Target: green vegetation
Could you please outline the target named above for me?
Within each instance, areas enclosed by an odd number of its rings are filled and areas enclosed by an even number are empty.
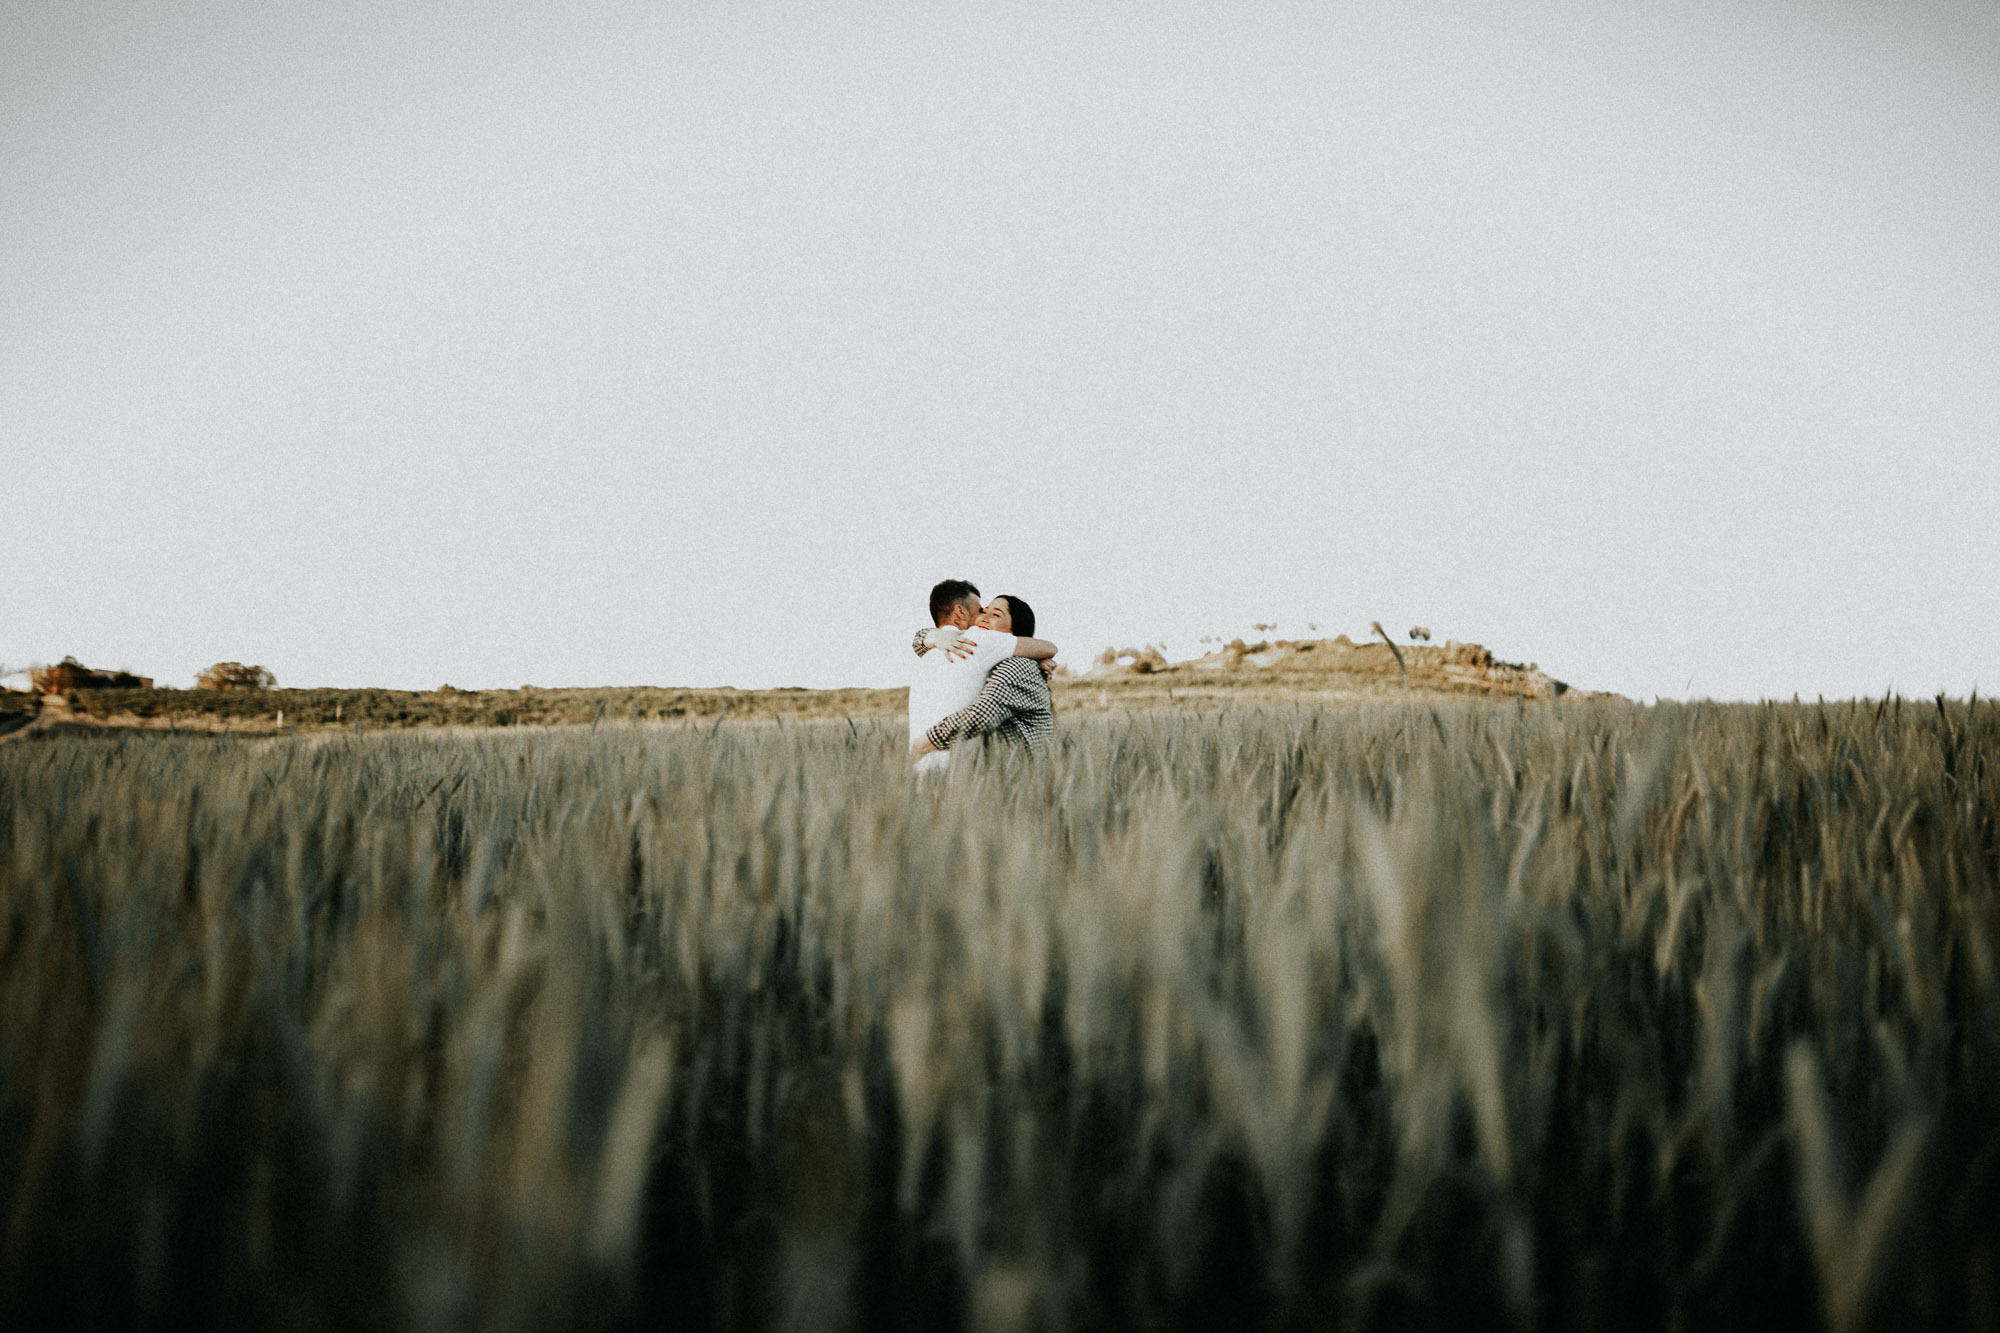
[[[0,1195],[6,1202],[0,1323],[339,1328],[1148,1326],[1947,1329],[1991,1321],[2000,1268],[2000,714],[1991,704],[1685,707],[1578,702],[1070,717],[1046,771],[970,754],[937,783],[910,784],[896,720],[725,722],[471,733],[386,732],[253,740],[115,732],[33,735],[0,748]]]

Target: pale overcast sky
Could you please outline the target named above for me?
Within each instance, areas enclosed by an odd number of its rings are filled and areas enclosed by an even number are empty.
[[[544,4],[0,2],[0,531],[14,576],[0,606],[0,662],[78,657],[183,683],[218,658],[266,663],[284,685],[899,684],[930,583],[952,575],[1031,599],[1066,656],[1277,621],[1284,635],[1418,624],[1633,698],[2000,690],[2000,10],[1968,0],[1500,0],[1496,3]]]

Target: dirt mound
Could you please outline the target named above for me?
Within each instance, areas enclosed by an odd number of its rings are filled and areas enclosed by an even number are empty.
[[[1355,643],[1343,634],[1331,639],[1236,641],[1195,660],[1169,664],[1156,648],[1106,650],[1086,672],[1074,678],[1079,685],[1145,677],[1163,685],[1178,680],[1189,686],[1251,687],[1321,693],[1349,686],[1348,692],[1374,694],[1384,687],[1450,694],[1555,699],[1572,688],[1541,671],[1538,664],[1507,663],[1479,644],[1450,641],[1435,646],[1425,643],[1392,646],[1387,642]]]

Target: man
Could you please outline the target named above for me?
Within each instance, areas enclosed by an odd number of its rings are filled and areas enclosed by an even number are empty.
[[[944,580],[933,588],[929,604],[934,629],[920,633],[919,641],[950,650],[922,652],[915,663],[909,695],[910,743],[918,772],[935,772],[949,762],[949,750],[931,750],[925,734],[932,726],[972,706],[995,665],[1012,656],[1041,660],[1054,658],[1057,645],[1040,639],[976,627],[982,610],[978,588],[964,580]]]
[[[1053,704],[1047,679],[1054,671],[1054,662],[1015,656],[1003,658],[992,668],[972,705],[932,725],[914,752],[919,758],[933,751],[948,751],[960,742],[983,737],[996,738],[1034,757],[1047,757],[1054,743]],[[1035,613],[1027,601],[1015,594],[994,597],[977,616],[976,628],[1031,638],[1036,632]],[[957,634],[954,630],[939,628],[921,633],[915,646],[920,655],[925,649],[925,635]],[[944,650],[949,653],[960,651],[956,641]]]

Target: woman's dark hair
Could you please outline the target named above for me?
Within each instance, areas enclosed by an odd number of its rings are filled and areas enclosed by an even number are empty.
[[[1011,622],[1011,634],[1022,637],[1034,637],[1036,624],[1034,612],[1027,602],[1017,596],[1003,593],[1001,597],[1008,602]]]

